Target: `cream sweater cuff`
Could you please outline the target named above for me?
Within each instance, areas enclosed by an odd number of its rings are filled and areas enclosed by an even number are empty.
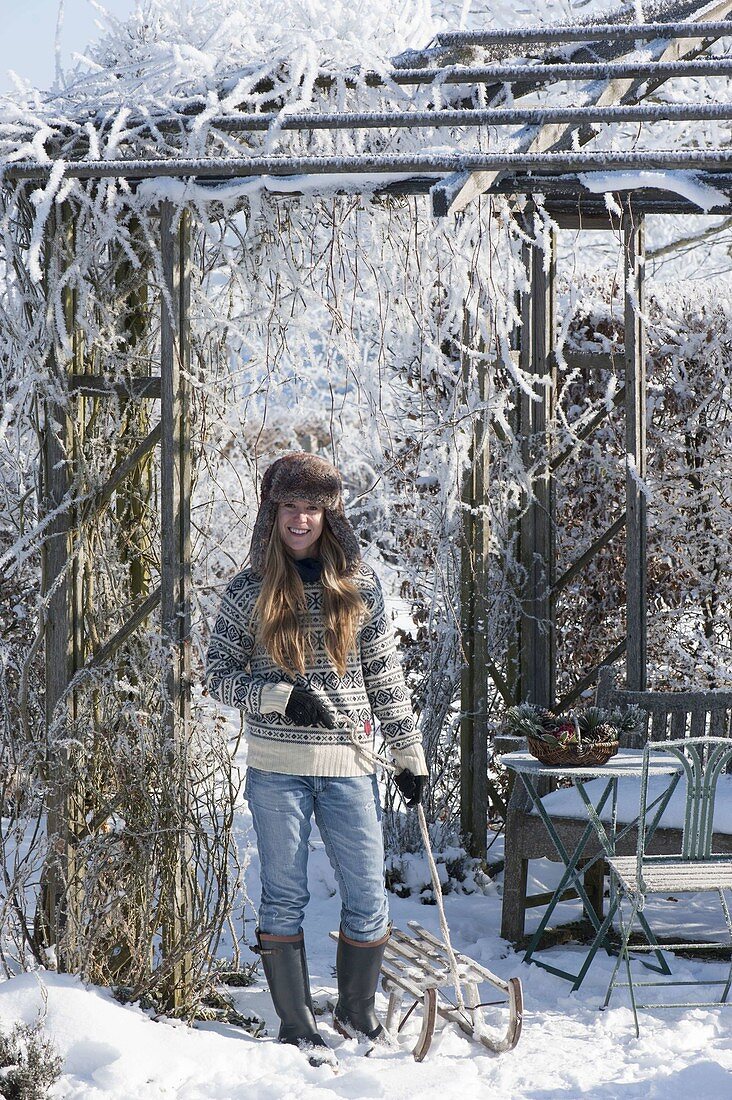
[[[407,768],[416,776],[428,776],[428,770],[422,745],[418,743],[399,750],[390,749],[394,762],[398,768],[403,769]]]
[[[260,702],[261,713],[276,712],[284,715],[292,691],[293,685],[283,681],[275,683],[269,684],[262,687]]]

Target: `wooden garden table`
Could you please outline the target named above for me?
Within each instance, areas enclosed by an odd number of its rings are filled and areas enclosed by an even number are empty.
[[[618,780],[622,778],[641,778],[643,750],[621,749],[607,763],[572,767],[542,764],[527,751],[512,752],[501,756],[501,762],[520,776],[535,809],[545,826],[565,868],[524,956],[524,963],[533,962],[550,972],[573,982],[572,992],[579,988],[597,951],[608,940],[609,920],[601,921],[589,900],[583,882],[583,876],[588,867],[597,861],[614,855],[617,842],[638,824],[638,816],[618,828],[617,813]],[[574,974],[552,965],[534,956],[553,911],[567,889],[575,889],[595,930],[595,935],[579,972]],[[573,852],[569,853],[557,832],[537,788],[536,781],[542,778],[569,779],[576,789],[586,810],[588,821]],[[671,777],[668,788],[647,807],[655,812],[645,831],[648,838],[653,835],[682,774],[679,762],[662,752],[650,761],[649,776],[667,775]],[[579,867],[584,849],[594,831],[602,850]],[[643,914],[639,913],[638,918],[650,943],[658,943]],[[610,799],[611,815],[609,823],[603,822],[600,816]],[[588,792],[587,784],[594,779],[605,779],[606,783]],[[662,973],[670,972],[659,950],[656,954]]]

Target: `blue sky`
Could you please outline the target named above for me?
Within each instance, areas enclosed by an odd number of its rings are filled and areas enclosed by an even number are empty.
[[[0,12],[2,20],[2,33],[0,37],[0,93],[11,91],[13,86],[8,70],[12,69],[23,78],[42,88],[47,88],[53,83],[55,72],[55,41],[60,0],[0,0]],[[64,13],[60,39],[62,63],[67,66],[73,53],[83,51],[88,42],[93,40],[100,34],[95,22],[101,17],[88,0],[64,0]],[[117,17],[124,17],[134,9],[136,0],[101,0],[101,6]]]

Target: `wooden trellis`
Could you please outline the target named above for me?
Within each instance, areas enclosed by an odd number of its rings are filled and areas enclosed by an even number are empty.
[[[44,451],[44,492],[46,513],[54,513],[67,496],[74,457],[72,440],[83,432],[84,412],[78,405],[88,398],[102,401],[114,396],[132,404],[153,401],[159,404],[159,420],[133,452],[119,460],[107,481],[83,508],[60,509],[44,545],[42,594],[49,600],[45,636],[47,724],[59,727],[65,712],[72,720],[77,706],[74,685],[84,673],[105,665],[159,607],[162,637],[169,655],[161,688],[163,737],[170,746],[170,798],[181,806],[173,821],[185,820],[186,777],[182,768],[190,709],[190,514],[191,473],[188,383],[189,363],[189,219],[185,213],[176,221],[171,203],[160,204],[159,241],[163,279],[160,298],[160,374],[132,377],[127,383],[110,385],[98,374],[84,374],[73,292],[65,291],[66,324],[75,348],[70,370],[56,391],[71,393],[78,407],[48,403],[45,423],[61,425],[61,430],[47,430]],[[160,515],[159,584],[140,598],[133,614],[92,653],[84,619],[81,578],[84,567],[79,530],[154,457],[159,446]],[[78,852],[85,833],[84,796],[66,749],[60,757],[49,761],[52,796],[48,822],[49,836],[58,838],[45,877],[37,934],[41,942],[64,945],[60,964],[67,969],[79,966],[76,931],[82,924],[83,868]],[[173,1009],[185,999],[191,958],[177,946],[186,942],[194,912],[190,902],[190,849],[185,832],[174,825],[170,832],[170,879],[162,887],[170,895],[161,908],[170,916],[161,930],[163,950],[177,959],[167,995]],[[58,265],[71,262],[74,246],[73,210],[67,205],[48,227],[49,257],[47,280],[59,277]],[[55,357],[50,369],[57,378],[62,367]],[[58,256],[58,239],[64,241],[64,252]]]
[[[239,177],[268,175],[273,194],[278,176],[350,174],[354,182],[375,172],[401,172],[404,178],[375,189],[377,194],[430,192],[437,216],[465,210],[478,195],[505,194],[520,197],[540,194],[559,227],[610,227],[602,196],[589,195],[578,174],[620,168],[693,168],[725,194],[732,194],[732,152],[701,148],[613,153],[587,149],[600,123],[636,120],[652,124],[673,119],[732,119],[732,104],[646,104],[643,97],[666,81],[695,75],[732,76],[732,60],[700,57],[717,38],[732,34],[732,0],[712,4],[680,3],[666,8],[655,24],[634,24],[633,5],[620,9],[608,24],[441,36],[435,47],[396,61],[389,78],[401,86],[439,85],[444,95],[457,85],[451,107],[409,111],[399,102],[388,112],[298,113],[286,117],[281,129],[334,130],[455,127],[527,126],[521,145],[510,153],[356,154],[346,157],[260,155],[249,148],[230,158],[152,159],[129,147],[120,160],[91,160],[82,138],[65,165],[67,177],[95,180],[119,176],[134,185],[145,177],[183,177],[211,186]],[[521,552],[527,579],[519,625],[518,676],[512,684],[500,682],[481,638],[481,593],[470,588],[484,573],[485,513],[476,509],[466,531],[464,625],[468,663],[463,686],[463,825],[476,855],[484,857],[488,791],[485,778],[488,738],[487,694],[492,676],[501,692],[553,704],[556,684],[555,596],[592,556],[626,528],[627,639],[604,658],[609,663],[626,651],[628,686],[639,690],[645,686],[645,418],[644,337],[640,309],[643,291],[643,223],[646,212],[683,212],[694,208],[680,196],[647,191],[623,200],[622,232],[626,286],[625,407],[629,465],[626,483],[626,509],[584,555],[557,578],[553,540],[553,478],[563,458],[559,454],[533,484],[533,495],[520,521]],[[144,598],[125,624],[91,655],[86,649],[76,565],[69,569],[69,549],[78,513],[64,511],[51,524],[45,548],[43,589],[49,608],[46,625],[47,717],[49,724],[75,705],[70,683],[83,667],[103,664],[159,604],[169,657],[163,689],[166,738],[175,745],[190,719],[190,446],[186,373],[189,341],[188,294],[188,223],[185,215],[174,230],[172,206],[160,204],[160,245],[164,274],[161,304],[161,375],[132,379],[126,396],[135,401],[160,401],[160,419],[140,445],[120,462],[98,498],[105,501],[160,445],[161,584]],[[539,245],[526,245],[529,290],[521,304],[522,325],[516,348],[523,371],[535,377],[537,402],[521,398],[518,415],[527,450],[551,425],[556,389],[554,347],[555,245],[547,258]],[[74,924],[79,900],[63,884],[78,881],[75,851],[81,825],[79,793],[66,785],[63,759],[49,762],[55,790],[48,827],[60,840],[47,882],[43,921],[48,942],[57,942],[61,925]],[[46,514],[53,515],[67,492],[71,460],[62,434],[47,433],[44,457]],[[180,834],[171,889],[175,916],[163,937],[168,951],[186,937],[186,838]],[[572,80],[595,99],[579,107],[516,107],[522,96],[561,80]],[[271,112],[210,121],[211,130],[232,136],[266,130],[278,116],[276,103]],[[479,506],[486,492],[488,423],[476,426],[475,453],[484,456],[474,469],[464,500]],[[84,375],[76,348],[69,391],[100,400],[109,390],[98,376]],[[5,181],[46,180],[52,166],[18,162],[5,169]],[[545,58],[512,62],[511,57],[556,42],[572,46],[561,63]],[[170,1001],[184,996],[188,964],[182,960]],[[624,57],[641,38],[647,43],[648,61]],[[73,219],[66,215],[64,251],[73,254]],[[69,411],[49,404],[47,417],[63,425]],[[58,253],[49,257],[48,279],[65,258]],[[575,687],[567,702],[597,675],[594,668]],[[65,304],[71,332],[75,305],[70,293]],[[490,59],[474,62],[472,50],[487,47]],[[181,800],[186,797],[181,775],[173,776]],[[379,74],[366,74],[368,83],[384,86]],[[290,200],[294,193],[290,180],[283,190]],[[333,78],[324,73],[319,85],[327,87]],[[61,239],[55,224],[48,239]],[[163,131],[165,117],[153,121]]]

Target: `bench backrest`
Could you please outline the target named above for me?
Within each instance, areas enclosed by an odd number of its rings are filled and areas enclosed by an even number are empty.
[[[645,732],[623,740],[624,747],[641,748],[648,741],[662,741],[692,737],[732,737],[732,691],[661,692],[633,691],[617,687],[617,671],[608,665],[600,669],[596,694],[596,705],[607,708],[630,705],[638,706],[647,716]]]

